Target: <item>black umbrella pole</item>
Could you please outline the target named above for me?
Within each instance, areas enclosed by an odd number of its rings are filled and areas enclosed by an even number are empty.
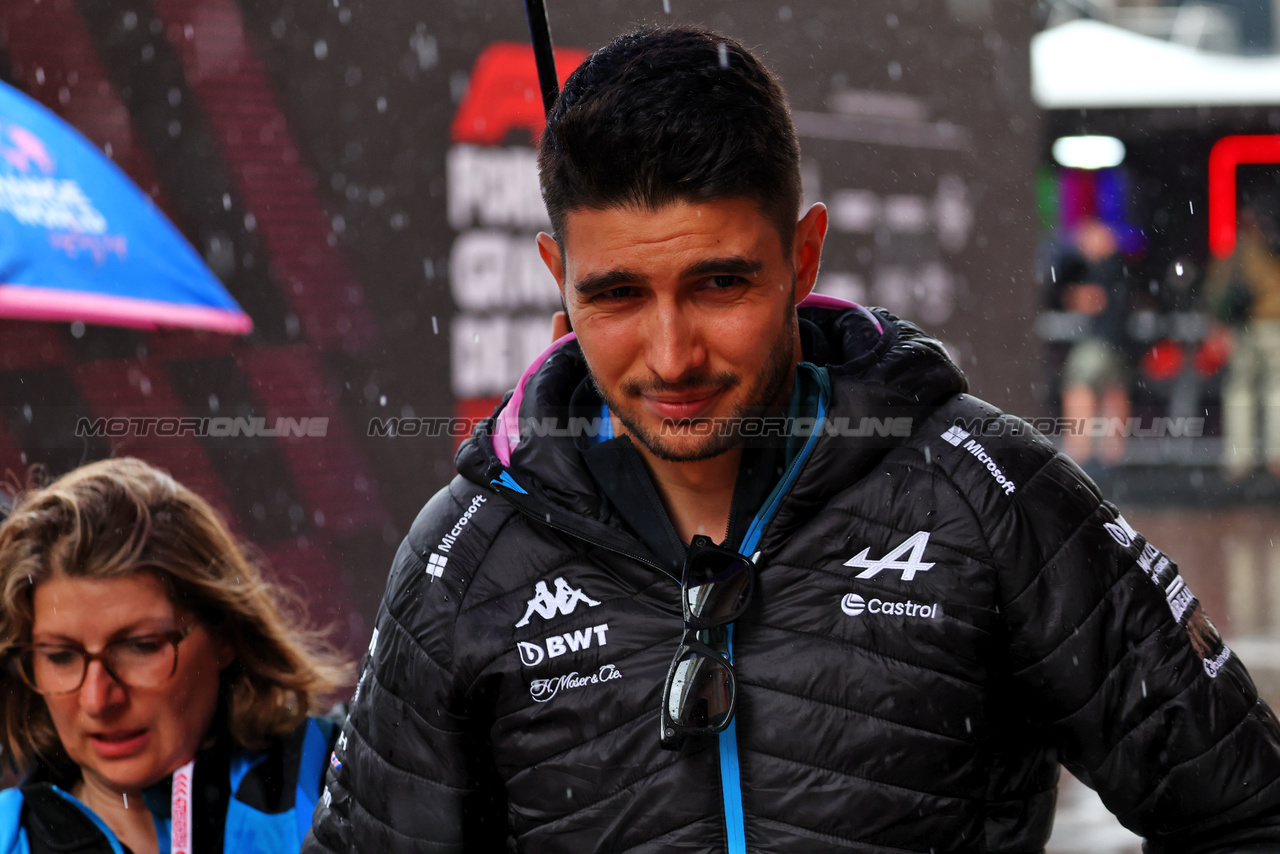
[[[525,0],[525,5],[545,112],[549,113],[558,95],[558,78],[556,72],[554,55],[546,9],[543,0]]]

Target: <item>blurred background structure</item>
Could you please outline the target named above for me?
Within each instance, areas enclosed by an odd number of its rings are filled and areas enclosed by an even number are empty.
[[[364,646],[392,553],[421,505],[451,474],[453,449],[547,343],[558,293],[534,251],[533,235],[545,226],[532,149],[543,115],[521,2],[330,0],[7,0],[0,9],[0,78],[73,124],[131,177],[181,230],[254,324],[250,335],[0,319],[0,472],[20,479],[32,463],[58,474],[86,460],[128,452],[166,468],[212,501],[356,652]],[[699,22],[728,32],[759,50],[789,90],[802,145],[806,199],[830,206],[831,230],[819,291],[890,308],[939,335],[970,376],[974,393],[1033,419],[1067,447],[1079,412],[1093,441],[1072,447],[1139,529],[1170,554],[1274,703],[1280,700],[1280,554],[1274,547],[1280,491],[1261,437],[1229,468],[1223,403],[1234,357],[1265,349],[1268,291],[1235,268],[1242,200],[1264,219],[1280,212],[1280,0],[1060,0],[997,5],[996,0],[806,0],[745,4],[714,0],[549,0],[561,75],[610,37],[637,23]],[[1069,789],[1054,850],[1126,851],[1133,841]],[[1236,389],[1254,408],[1240,421],[1264,438],[1267,390]],[[5,182],[16,166],[0,157],[0,221],[7,215]],[[1095,392],[1071,397],[1062,371],[1077,350],[1068,378]]]

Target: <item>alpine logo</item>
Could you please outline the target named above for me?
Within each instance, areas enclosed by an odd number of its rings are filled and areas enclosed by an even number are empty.
[[[432,583],[441,576],[448,559],[445,557],[433,552],[429,557],[426,567],[426,573],[432,577]]]
[[[952,426],[940,436],[952,445],[957,447],[965,440],[969,438],[970,433],[962,429],[958,426]]]
[[[533,614],[537,613],[544,619],[551,619],[558,614],[567,615],[572,613],[580,601],[591,607],[597,607],[600,603],[587,597],[580,589],[572,589],[562,576],[554,579],[555,595],[551,593],[545,580],[537,582],[534,595],[527,603],[527,609],[521,620],[514,625],[518,628],[528,625]]]
[[[523,664],[528,667],[535,667],[546,659],[559,657],[567,652],[576,652],[590,648],[594,637],[596,647],[607,646],[607,634],[609,627],[606,623],[546,638],[542,643],[522,641],[516,643]]]
[[[909,600],[905,602],[897,601],[889,601],[878,598],[867,600],[854,592],[845,595],[841,601],[841,609],[847,616],[856,617],[865,613],[877,615],[902,616],[911,618],[932,619],[937,618],[940,613],[940,606],[936,603],[930,605]]]
[[[858,554],[846,562],[844,566],[863,569],[856,577],[860,579],[872,578],[885,570],[897,570],[902,573],[901,581],[912,581],[917,573],[927,571],[934,566],[934,562],[923,562],[923,556],[930,534],[924,531],[918,531],[900,544],[879,560],[869,560],[869,547],[865,548]],[[905,561],[900,559],[909,550],[910,554]]]

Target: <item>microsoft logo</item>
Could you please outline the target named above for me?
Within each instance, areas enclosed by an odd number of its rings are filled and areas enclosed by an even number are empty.
[[[958,446],[970,437],[970,433],[957,426],[953,426],[940,436],[946,441],[954,446]]]
[[[433,580],[440,577],[447,562],[447,558],[433,552],[429,557],[426,572],[431,575]]]

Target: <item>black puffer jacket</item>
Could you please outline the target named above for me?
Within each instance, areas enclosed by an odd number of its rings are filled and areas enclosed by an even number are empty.
[[[428,502],[397,555],[349,721],[307,851],[414,852],[592,852],[1040,851],[1051,827],[1059,760],[1100,791],[1106,803],[1157,852],[1263,850],[1280,834],[1280,726],[1165,557],[1128,526],[1076,467],[1020,422],[963,393],[963,378],[932,339],[884,314],[803,308],[806,351],[826,419],[761,510],[757,589],[750,609],[734,628],[739,707],[730,733],[671,752],[659,748],[658,711],[665,677],[682,628],[678,582],[601,496],[572,439],[545,429],[504,450],[511,415],[560,418],[585,373],[579,348],[565,343],[526,377],[502,418],[485,425],[459,453],[460,476]]]

